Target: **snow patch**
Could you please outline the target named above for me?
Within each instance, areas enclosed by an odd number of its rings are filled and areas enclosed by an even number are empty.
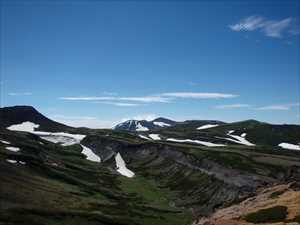
[[[143,126],[139,123],[137,123],[136,126],[136,131],[148,131],[149,129],[148,128]]]
[[[248,133],[244,133],[240,135],[242,136],[240,137],[244,137],[245,138],[247,134]]]
[[[16,164],[18,162],[16,160],[6,159],[6,161],[12,164]]]
[[[117,155],[115,157],[116,164],[117,170],[121,175],[131,178],[136,174],[130,170],[126,167],[126,164],[122,157],[120,153],[117,153]]]
[[[37,124],[35,124],[31,122],[27,121],[28,122],[24,122],[20,124],[12,125],[6,128],[9,130],[16,131],[32,132],[34,132],[34,129],[39,127],[39,125]]]
[[[49,135],[43,136],[39,136],[43,139],[53,143],[59,143],[63,146],[69,146],[71,145],[80,143],[80,140],[64,136],[53,135],[51,134]]]
[[[154,140],[161,140],[160,136],[158,135],[160,134],[149,134],[149,137]]]
[[[298,145],[287,143],[282,143],[277,146],[280,146],[282,148],[292,150],[300,150],[300,142]]]
[[[219,126],[218,124],[208,124],[201,126],[196,129],[199,130],[207,129]]]
[[[19,161],[10,159],[6,159],[7,162],[13,164],[17,164],[18,163],[22,165],[26,165],[26,162],[22,161]]]
[[[6,147],[5,149],[13,152],[17,152],[20,151],[20,148],[16,147]]]
[[[85,155],[87,158],[85,159],[95,162],[101,162],[101,158],[97,155],[89,148],[83,145],[81,145],[82,149],[82,152],[81,153]]]
[[[221,144],[217,144],[209,142],[196,140],[187,139],[179,140],[181,139],[168,138],[167,141],[177,142],[184,143],[182,142],[193,143],[199,144],[209,147],[218,147],[225,146],[227,145]]]
[[[80,143],[80,141],[86,137],[86,135],[77,134],[73,134],[62,132],[53,132],[35,131],[35,128],[37,128],[41,125],[35,124],[31,122],[27,121],[20,124],[12,125],[6,128],[9,130],[14,131],[22,131],[31,133],[39,136],[43,139],[49,141],[53,143],[60,143],[64,146],[67,146]]]
[[[151,139],[143,135],[139,135],[139,137],[147,140],[151,140]]]
[[[172,125],[162,122],[153,122],[154,125],[162,127],[170,126]]]
[[[224,138],[227,140],[240,144],[250,146],[254,146],[256,145],[246,140],[245,138],[247,134],[245,133],[244,133],[240,136],[236,135],[232,135],[232,133],[235,131],[230,131],[226,134],[231,137],[233,137],[231,138]],[[231,139],[233,138],[234,138],[235,139]]]
[[[12,144],[11,143],[7,141],[1,140],[0,141],[2,143],[8,145]]]

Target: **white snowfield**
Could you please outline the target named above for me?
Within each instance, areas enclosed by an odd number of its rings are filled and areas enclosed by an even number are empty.
[[[143,126],[139,123],[137,123],[136,126],[136,131],[148,131],[149,129],[148,128]]]
[[[225,146],[227,145],[221,144],[217,144],[204,141],[195,140],[187,139],[179,140],[181,139],[168,138],[167,141],[177,142],[182,143],[186,142],[189,143],[193,143],[203,145],[209,147],[220,147]]]
[[[227,135],[233,138],[224,138],[227,140],[240,144],[250,146],[254,146],[256,145],[246,140],[245,138],[247,134],[245,133],[244,133],[240,136],[231,134],[234,133],[234,130],[232,130],[228,132]]]
[[[6,159],[6,161],[12,164],[16,164],[18,162],[16,160]]]
[[[154,140],[161,140],[160,136],[158,135],[160,134],[149,134],[149,137]]]
[[[97,155],[89,148],[83,145],[81,145],[82,149],[82,152],[81,153],[85,155],[87,158],[85,159],[95,162],[101,162],[101,158]]]
[[[39,136],[43,139],[53,143],[59,143],[63,146],[68,146],[79,143],[80,141],[80,140],[64,136],[54,135],[47,135],[43,136]]]
[[[294,150],[300,150],[300,142],[298,145],[287,143],[282,143],[278,145],[280,147],[285,149]]]
[[[15,152],[21,151],[20,150],[20,148],[16,147],[12,147],[11,146],[4,148],[8,150],[10,151]]]
[[[172,125],[162,122],[153,122],[154,125],[162,127],[170,126]]]
[[[14,160],[8,159],[5,160],[9,163],[14,164],[18,163],[22,165],[26,165],[26,163],[27,162]]]
[[[86,137],[86,135],[77,134],[73,134],[62,132],[52,132],[34,131],[36,130],[34,129],[39,127],[39,125],[28,121],[20,124],[12,125],[7,128],[8,129],[14,131],[23,131],[35,134],[39,136],[43,139],[49,141],[53,143],[59,143],[63,146],[67,146],[76,144],[80,144],[80,141]],[[101,158],[97,155],[90,149],[83,145],[81,145],[82,149],[83,149],[81,153],[88,157],[85,159],[95,162],[101,162]]]
[[[0,141],[2,143],[8,145],[12,144],[11,143],[7,141],[1,140]]]
[[[79,142],[87,136],[85,135],[77,134],[73,134],[62,132],[49,132],[39,131],[35,131],[35,128],[37,128],[41,125],[35,124],[31,122],[27,121],[20,124],[12,125],[6,128],[9,130],[16,131],[20,131],[27,132],[35,134],[39,136],[43,139],[49,141],[53,143],[60,143],[64,146],[66,146],[81,143]]]
[[[147,140],[151,140],[151,139],[143,135],[139,135],[139,137]]]
[[[135,173],[130,170],[126,167],[126,163],[125,162],[120,154],[121,153],[117,153],[117,155],[115,157],[116,164],[117,170],[121,175],[131,178],[134,177]]]
[[[199,130],[207,129],[219,126],[218,124],[208,124],[201,126],[196,129]]]
[[[27,121],[28,122],[24,122],[20,124],[12,125],[6,128],[9,130],[16,131],[18,131],[30,132],[34,132],[34,129],[39,127],[39,125],[37,124],[35,124],[31,122]]]

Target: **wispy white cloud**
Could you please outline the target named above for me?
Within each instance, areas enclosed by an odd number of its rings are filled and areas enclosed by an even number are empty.
[[[29,96],[33,94],[30,92],[11,92],[7,94],[10,96]]]
[[[212,93],[194,92],[171,92],[169,93],[164,93],[160,95],[162,96],[179,98],[183,98],[200,99],[215,99],[230,98],[234,98],[239,96],[234,94],[218,93]]]
[[[138,106],[142,104],[131,103],[123,102],[119,102],[103,101],[98,101],[94,103],[102,104],[115,105],[113,106],[127,107]]]
[[[244,108],[248,108],[252,106],[248,104],[231,104],[229,105],[219,105],[214,108],[221,109],[231,109]]]
[[[234,31],[253,31],[264,26],[264,18],[263,18],[259,16],[251,16],[244,19],[243,19],[237,23],[232,25],[229,25],[230,29],[232,29]]]
[[[292,20],[291,18],[287,18],[280,21],[269,21],[265,22],[264,31],[266,35],[267,36],[271,37],[280,38],[282,36],[282,32],[289,27]]]
[[[139,102],[148,103],[157,102],[166,103],[170,101],[170,100],[171,99],[160,96],[150,96],[132,97],[122,97],[104,96],[96,96],[80,97],[82,96],[76,97],[60,97],[59,99],[63,100],[76,101],[126,101]]]
[[[96,117],[82,116],[75,116],[57,115],[49,115],[49,119],[50,118],[58,122],[69,125],[69,126],[78,127],[100,128],[112,128],[115,124],[119,122],[118,120],[101,120]]]
[[[237,32],[246,31],[258,31],[262,32],[265,36],[276,38],[281,38],[285,32],[291,35],[296,35],[300,33],[299,25],[296,24],[295,19],[294,21],[291,17],[280,20],[269,20],[261,16],[250,16],[239,21],[238,23],[230,25],[229,26],[230,29]]]
[[[293,107],[300,106],[300,103],[290,103],[288,104],[283,104],[271,105],[255,108],[258,110],[281,110],[285,111],[289,110]]]
[[[100,103],[105,104],[109,104],[117,106],[136,106],[142,103],[169,103],[179,98],[192,99],[219,99],[234,98],[239,96],[234,94],[220,93],[214,93],[192,92],[170,92],[168,93],[163,93],[154,95],[144,96],[133,96],[129,97],[115,96],[79,96],[63,97],[59,97],[60,100],[75,101],[91,101]]]
[[[128,101],[142,102],[147,103],[155,102],[166,103],[170,102],[171,99],[170,98],[166,98],[162,96],[145,96],[143,97],[120,97],[119,100]]]

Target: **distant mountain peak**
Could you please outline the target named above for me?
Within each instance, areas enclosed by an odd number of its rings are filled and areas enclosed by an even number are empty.
[[[128,120],[119,124],[114,127],[115,130],[121,130],[138,132],[141,131],[148,131],[165,127],[169,127],[174,125],[178,123],[178,122],[166,118],[160,117],[157,118],[151,121],[143,120]]]
[[[70,129],[71,127],[65,125],[54,121],[48,118],[35,109],[34,107],[30,106],[23,105],[20,105],[16,106],[6,107],[0,108],[0,128],[6,128],[11,125],[20,124],[24,122],[31,122],[39,125],[39,129],[43,129],[45,131],[49,131],[53,132],[58,131],[63,131],[67,129]]]

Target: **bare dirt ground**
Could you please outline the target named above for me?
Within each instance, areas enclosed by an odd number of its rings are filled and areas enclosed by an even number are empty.
[[[295,183],[286,184],[278,185],[268,188],[258,190],[255,196],[247,199],[240,203],[227,208],[222,209],[218,210],[208,218],[202,218],[197,221],[192,225],[254,225],[244,220],[245,215],[264,209],[270,208],[276,206],[286,206],[288,209],[288,214],[286,220],[291,220],[300,215],[300,188],[295,188]],[[298,222],[279,222],[275,223],[258,223],[264,225],[299,225]]]

